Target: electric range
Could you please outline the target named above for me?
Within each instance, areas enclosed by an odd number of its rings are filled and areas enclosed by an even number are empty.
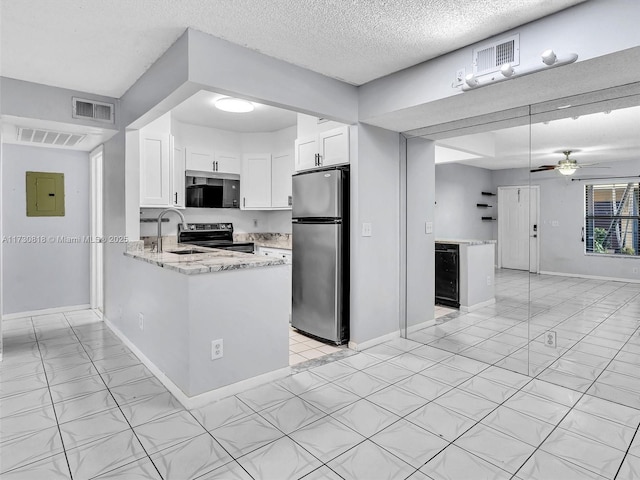
[[[182,224],[178,224],[178,243],[186,243],[192,245],[236,251],[247,253],[254,253],[254,243],[250,242],[233,242],[233,223],[188,223],[185,230]]]

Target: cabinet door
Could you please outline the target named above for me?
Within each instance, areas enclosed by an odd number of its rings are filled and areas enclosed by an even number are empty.
[[[322,166],[336,165],[349,163],[349,126],[344,126],[318,134],[319,149],[321,157],[321,162]]]
[[[291,152],[279,154],[273,156],[271,164],[272,171],[271,176],[272,187],[271,196],[271,207],[278,208],[290,209],[292,197],[292,176],[294,172],[294,167],[293,156]]]
[[[185,208],[185,155],[184,148],[174,145],[173,147],[172,164],[172,198],[173,206],[177,208]]]
[[[216,171],[224,173],[229,173],[240,174],[242,168],[241,161],[238,155],[229,153],[222,153],[216,152],[214,156],[215,161],[215,165]]]
[[[243,158],[243,169],[241,185],[242,201],[241,208],[246,209],[269,209],[271,206],[271,154],[245,154]]]
[[[212,151],[196,150],[188,147],[185,148],[186,156],[186,170],[212,171],[215,171],[215,165]]]
[[[171,177],[170,172],[170,134],[144,133],[140,139],[140,206],[154,207],[171,205],[170,190]]]
[[[318,148],[317,138],[314,136],[305,138],[297,139],[295,141],[295,170],[298,171],[316,168],[316,155],[319,153]]]

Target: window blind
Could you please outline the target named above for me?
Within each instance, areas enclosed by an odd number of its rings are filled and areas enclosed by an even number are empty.
[[[639,218],[640,204],[639,183],[629,183],[625,184],[585,185],[585,252],[590,253],[630,255],[638,255],[640,239]]]

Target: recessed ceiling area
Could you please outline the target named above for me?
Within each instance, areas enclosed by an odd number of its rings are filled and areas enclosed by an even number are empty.
[[[172,118],[180,122],[224,130],[244,133],[257,132],[272,132],[296,125],[297,121],[297,114],[291,111],[258,103],[252,102],[255,108],[252,112],[244,113],[232,113],[222,111],[215,107],[215,101],[227,97],[217,93],[201,90],[171,110]]]
[[[223,1],[199,0],[119,0],[97,1],[75,0],[7,0],[0,2],[0,41],[2,45],[1,72],[6,77],[119,98],[164,52],[189,27],[340,80],[359,85],[436,57],[583,2],[584,0],[488,0],[466,2],[454,2],[438,0],[349,1],[309,0],[245,0]]]
[[[581,163],[595,163],[602,164],[615,161],[636,160],[640,162],[640,136],[637,129],[640,124],[640,105],[611,111],[602,111],[574,118],[569,117],[551,121],[456,137],[436,142],[436,146],[459,152],[460,159],[452,160],[454,153],[448,152],[442,155],[436,149],[436,163],[449,163],[453,161],[467,165],[493,170],[513,168],[534,168],[540,165],[552,165],[565,158],[561,151],[572,150],[571,158]]]

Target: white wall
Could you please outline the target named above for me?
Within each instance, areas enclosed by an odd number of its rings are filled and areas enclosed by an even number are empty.
[[[595,184],[624,183],[637,180],[638,170],[638,161],[607,163],[610,169],[591,170],[597,174],[577,174],[573,177],[563,177],[554,171],[531,174],[531,185],[540,185],[540,223],[539,227],[540,249],[540,271],[578,275],[588,275],[615,278],[640,280],[640,276],[636,270],[640,270],[640,258],[626,257],[610,257],[595,255],[584,255],[584,244],[581,240],[581,229],[584,225],[584,185],[590,183]],[[507,169],[493,172],[494,187],[513,185],[529,185],[529,169]],[[636,179],[603,180],[587,182],[570,181],[571,179],[579,176],[612,177],[619,175],[636,176]],[[553,226],[553,222],[557,222],[557,226]]]
[[[90,169],[88,153],[59,149],[3,144],[3,154],[2,191],[4,208],[2,213],[3,233],[6,237],[25,235],[46,237],[44,243],[4,243],[3,288],[4,314],[89,304],[89,243],[63,243],[57,236],[72,237],[88,236],[90,232],[89,191]],[[26,217],[25,171],[57,172],[64,173],[65,203],[65,217]]]
[[[406,214],[407,222],[407,300],[406,313],[408,326],[414,326],[432,320],[434,316],[435,284],[434,235],[425,233],[425,222],[434,222],[435,184],[435,142],[421,138],[407,139],[407,177],[406,181],[407,201],[407,210]]]
[[[350,308],[351,342],[359,344],[399,331],[399,254],[399,180],[400,164],[399,159],[400,139],[397,133],[365,125],[359,125],[356,138],[351,138],[351,142],[357,142],[357,158],[352,158],[351,169],[351,269],[351,303]],[[364,222],[372,224],[372,237],[361,237],[362,226]]]
[[[494,239],[493,221],[482,221],[481,216],[497,216],[497,206],[496,197],[484,196],[480,192],[493,192],[492,172],[486,169],[452,163],[435,165],[435,219],[434,230],[436,239]],[[478,208],[477,203],[494,205],[490,208]]]

